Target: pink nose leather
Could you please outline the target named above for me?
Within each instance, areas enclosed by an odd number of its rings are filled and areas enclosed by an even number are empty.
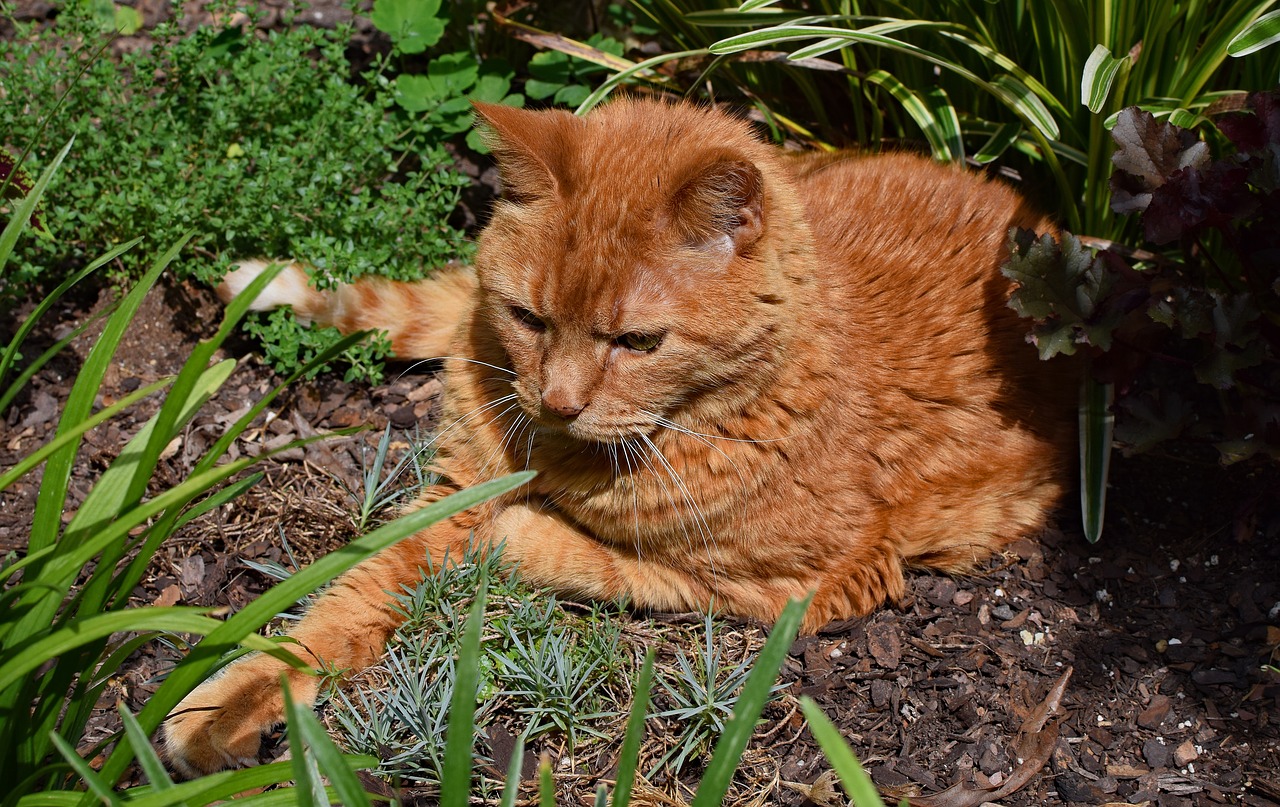
[[[566,418],[575,417],[583,411],[586,405],[574,400],[558,390],[551,390],[544,393],[542,400],[544,406],[551,411],[560,416]]]

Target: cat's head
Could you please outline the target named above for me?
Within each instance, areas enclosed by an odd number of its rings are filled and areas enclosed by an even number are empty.
[[[770,148],[758,142],[744,124],[720,113],[687,105],[626,101],[613,103],[582,119],[562,111],[535,112],[487,105],[477,106],[503,173],[505,193],[481,239],[477,265],[481,289],[480,312],[510,358],[521,407],[541,425],[585,441],[614,442],[625,436],[655,431],[659,419],[723,418],[768,382],[786,338],[788,282],[779,266],[783,229],[794,226]]]

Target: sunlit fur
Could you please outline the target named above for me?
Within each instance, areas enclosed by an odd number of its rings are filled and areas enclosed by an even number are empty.
[[[747,125],[728,115],[694,106],[620,100],[587,116],[481,106],[508,187],[481,239],[475,270],[453,269],[415,286],[369,281],[324,294],[306,289],[295,265],[267,299],[274,304],[290,288],[298,311],[319,322],[388,329],[400,357],[448,357],[437,463],[446,480],[419,501],[527,467],[540,472],[529,488],[435,526],[344,574],[293,631],[307,661],[354,669],[374,661],[398,619],[384,594],[414,580],[427,559],[458,558],[472,536],[482,548],[499,541],[525,578],[575,596],[627,599],[636,606],[670,610],[714,608],[745,616],[773,619],[789,599],[815,594],[804,625],[810,630],[902,597],[906,565],[962,571],[1012,539],[1039,529],[1061,491],[1071,401],[1022,337],[1027,327],[1005,305],[1011,287],[999,272],[1010,227],[1052,228],[1007,186],[915,156],[789,155],[756,139]],[[191,773],[236,764],[254,755],[260,731],[280,719],[279,662],[257,655],[194,692],[168,722],[167,745],[174,764]],[[241,286],[263,266],[255,262],[233,275],[225,292]],[[291,675],[298,698],[314,698],[315,684]]]

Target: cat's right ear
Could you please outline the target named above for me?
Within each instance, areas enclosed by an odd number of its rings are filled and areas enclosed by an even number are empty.
[[[763,180],[760,170],[748,160],[728,156],[699,168],[680,187],[671,201],[668,221],[677,227],[689,244],[704,249],[712,249],[743,254],[761,237],[764,227],[763,198]]]
[[[504,105],[472,102],[486,143],[496,158],[503,178],[503,194],[508,200],[519,203],[554,197],[565,192],[562,166],[566,156],[565,134],[569,128],[579,122],[573,114],[563,110],[532,111]]]

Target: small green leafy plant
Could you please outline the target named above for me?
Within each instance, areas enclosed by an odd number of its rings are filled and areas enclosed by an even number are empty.
[[[469,252],[467,240],[447,222],[465,182],[453,168],[442,142],[459,129],[456,116],[446,128],[397,110],[393,85],[382,78],[383,65],[354,80],[344,52],[352,30],[345,26],[329,30],[300,25],[264,34],[241,28],[200,27],[186,34],[175,21],[149,31],[153,45],[112,60],[97,53],[101,34],[71,6],[51,28],[0,41],[0,63],[26,66],[3,77],[7,96],[24,100],[0,106],[0,129],[9,143],[64,141],[74,133],[78,143],[75,177],[47,199],[39,223],[48,238],[23,238],[0,282],[0,300],[11,302],[37,283],[53,283],[117,241],[119,232],[149,232],[153,243],[167,243],[194,229],[190,251],[174,264],[176,275],[214,283],[239,257],[296,257],[315,269],[314,283],[322,287],[368,275],[411,280]],[[305,330],[282,314],[258,318],[252,330],[266,341],[268,359],[281,371],[292,372],[337,338],[335,331]],[[142,247],[117,256],[103,269],[115,283],[136,280],[153,256]],[[386,344],[363,347],[347,355],[348,376],[375,376]],[[34,173],[50,162],[52,152],[36,147],[25,166]],[[451,84],[436,101],[468,106],[465,92]]]
[[[530,98],[538,100],[550,99],[553,103],[575,107],[583,103],[592,92],[588,79],[592,75],[606,72],[605,66],[571,56],[559,51],[549,50],[537,53],[531,58],[528,68],[530,77],[525,84],[525,92]],[[585,44],[604,53],[621,56],[623,51],[623,44],[614,39],[597,33],[585,40]]]
[[[482,740],[488,727],[502,721],[519,727],[519,735],[526,743],[554,730],[575,746],[584,738],[605,739],[616,715],[611,706],[624,697],[619,625],[594,613],[586,617],[569,616],[551,596],[530,590],[502,566],[498,551],[480,559],[469,553],[459,560],[447,559],[442,569],[430,569],[419,584],[399,595],[398,608],[406,618],[382,662],[335,695],[334,721],[347,747],[381,754],[380,773],[388,778],[438,788],[444,771],[444,747],[440,742],[456,686],[459,643],[467,628],[472,598],[483,582],[489,592],[484,613],[485,634],[479,663],[480,697],[474,720]]]

